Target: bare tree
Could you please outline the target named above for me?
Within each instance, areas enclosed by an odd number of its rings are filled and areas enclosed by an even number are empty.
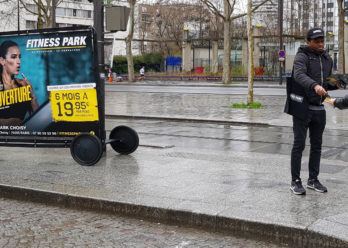
[[[198,4],[186,3],[179,3],[178,1],[170,0],[164,0],[153,4],[145,4],[140,6],[144,9],[139,11],[140,27],[146,29],[146,35],[148,39],[159,41],[152,45],[152,46],[160,49],[164,54],[171,55],[180,53],[182,48],[183,28],[188,25],[191,27],[196,26],[191,30],[198,31],[196,34],[191,31],[191,35],[201,39],[205,39],[212,23],[212,15],[208,9],[199,1]]]
[[[64,0],[19,0],[24,9],[28,12],[34,15],[38,15],[38,28],[48,27],[52,27],[52,21],[54,17],[53,17],[52,13],[55,13],[55,10],[52,9],[55,8]],[[32,6],[36,6],[33,9]]]
[[[341,73],[345,74],[345,60],[344,41],[344,15],[346,8],[343,7],[344,1],[342,0],[337,0],[338,8],[339,21],[338,40],[338,46],[339,50],[338,59],[338,72]]]
[[[167,45],[164,41],[169,38],[168,37],[168,33],[167,29],[169,24],[168,23],[168,19],[171,14],[170,10],[163,6],[168,4],[167,0],[166,3],[162,1],[160,5],[159,3],[148,7],[150,7],[152,11],[152,16],[153,24],[151,28],[153,28],[152,32],[153,31],[155,30],[155,32],[153,32],[152,37],[153,38],[159,41],[158,45],[159,45],[161,51],[165,51],[164,50],[168,51],[169,49]]]
[[[15,12],[16,14],[17,12],[17,8],[19,8],[19,6],[12,1],[8,0],[0,0],[0,4],[3,6],[5,3],[7,6],[7,8],[3,9],[0,10],[1,20],[1,26],[5,27],[8,26],[12,26],[13,18],[11,18]]]
[[[249,104],[253,102],[253,93],[254,73],[254,53],[253,36],[252,17],[252,0],[248,0],[248,16],[247,20],[248,20],[247,24],[248,32],[248,48],[249,52],[248,65],[248,90],[247,105],[251,105]]]
[[[223,74],[222,81],[226,84],[230,82],[231,78],[230,64],[231,46],[231,37],[232,21],[247,15],[247,13],[237,14],[238,15],[233,15],[235,8],[236,4],[236,0],[223,0],[223,9],[221,9],[221,1],[205,0],[199,0],[203,3],[210,9],[213,14],[218,16],[223,19],[224,27],[224,49],[223,70]],[[264,0],[254,7],[252,8],[251,12],[255,12],[258,8],[267,2],[272,0]]]
[[[142,40],[140,44],[140,51],[142,55],[145,53],[145,38],[147,38],[149,32],[148,31],[148,26],[149,26],[151,22],[151,18],[149,15],[145,15],[141,12],[140,8],[138,8],[139,18],[139,23],[138,21],[139,29],[139,38]]]
[[[131,82],[135,82],[134,64],[132,52],[132,43],[134,32],[134,27],[135,21],[134,12],[135,8],[136,0],[127,0],[128,4],[129,2],[130,12],[129,17],[130,27],[129,32],[126,38],[125,37],[126,49],[126,54],[128,66],[128,81]]]

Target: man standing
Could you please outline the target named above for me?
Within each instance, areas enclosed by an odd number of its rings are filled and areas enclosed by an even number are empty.
[[[320,164],[323,132],[326,124],[326,114],[323,102],[329,90],[337,89],[340,86],[330,84],[326,79],[332,72],[333,61],[329,55],[324,49],[324,33],[322,29],[318,28],[311,28],[307,34],[307,46],[299,48],[294,61],[293,78],[299,87],[303,92],[303,99],[297,96],[296,101],[303,101],[307,103],[305,109],[301,107],[301,109],[297,108],[292,110],[293,112],[300,111],[301,115],[293,115],[293,126],[294,140],[291,155],[291,170],[292,180],[290,189],[294,194],[301,195],[305,194],[306,192],[302,185],[300,176],[302,155],[305,145],[306,135],[309,128],[310,147],[309,164],[309,177],[307,183],[307,188],[320,192],[327,192],[327,188],[320,183],[318,179]]]

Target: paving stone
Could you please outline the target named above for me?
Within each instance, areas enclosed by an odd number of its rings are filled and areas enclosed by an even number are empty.
[[[277,248],[288,247],[257,240],[249,240],[190,228],[159,224],[151,222],[110,215],[78,210],[73,210],[33,203],[12,200],[0,198],[0,207],[5,210],[0,212],[0,218],[4,219],[5,216],[10,217],[13,221],[5,226],[4,222],[0,222],[0,247],[62,247],[66,248],[73,247],[137,247],[231,247],[240,248],[244,247]],[[26,214],[28,207],[35,212],[31,215]],[[14,235],[10,238],[5,234],[6,230],[11,232]],[[58,228],[61,232],[55,232]]]

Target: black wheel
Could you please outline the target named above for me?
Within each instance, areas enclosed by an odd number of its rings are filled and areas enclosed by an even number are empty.
[[[70,145],[70,148],[71,154],[74,160],[81,165],[88,166],[90,166],[96,164],[100,159],[103,153],[102,144],[101,140],[96,136],[94,135],[89,134],[85,133],[87,134],[81,134],[75,137],[72,141]]]
[[[139,144],[139,138],[137,132],[131,128],[126,126],[116,126],[111,132],[109,137],[111,141],[110,144],[115,151],[121,154],[129,154],[135,151],[137,148]]]

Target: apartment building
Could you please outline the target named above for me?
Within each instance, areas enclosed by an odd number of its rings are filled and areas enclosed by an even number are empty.
[[[38,13],[37,5],[32,2],[34,1],[23,1],[27,3],[23,6],[20,2],[19,7],[17,1],[10,0],[6,1],[0,1],[0,17],[1,15],[0,31],[26,30],[31,29],[36,29],[38,26],[38,15],[30,12]],[[93,25],[93,4],[85,0],[66,0],[62,1],[56,9],[56,27],[64,27],[78,25],[82,25],[86,26]],[[45,21],[47,16],[42,13],[43,26],[47,26],[47,22]]]
[[[255,25],[262,26],[274,29],[278,26],[276,21],[278,17],[278,3],[274,3],[268,2],[267,3],[258,8],[253,14],[253,24]],[[262,2],[264,1],[260,0],[253,0],[253,6],[256,6]]]
[[[18,1],[10,0],[0,1],[0,16],[1,20],[0,25],[0,32],[36,29],[38,28],[38,15],[30,12],[38,13],[38,9],[36,4],[29,0],[22,0],[26,3],[24,7],[20,2],[18,7]],[[56,8],[56,27],[87,26],[93,26],[93,3],[91,3],[87,0],[62,0]],[[118,55],[126,55],[124,38],[127,36],[128,32],[118,32],[115,34],[106,32],[105,37],[105,52],[104,56],[107,64],[110,63],[111,54]],[[49,26],[45,20],[44,12],[42,13],[43,27]],[[138,55],[138,47],[134,46],[133,53]],[[116,41],[114,47],[112,42],[115,37]],[[137,39],[137,30],[133,36]],[[112,52],[112,47],[114,48],[114,52]],[[45,0],[43,0],[44,4]]]

